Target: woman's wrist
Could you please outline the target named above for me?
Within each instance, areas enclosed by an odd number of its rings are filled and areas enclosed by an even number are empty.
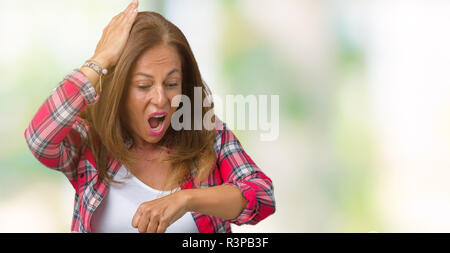
[[[195,191],[194,193],[193,189],[186,189],[179,192],[182,196],[183,202],[183,206],[185,207],[185,211],[187,212],[191,212],[194,211],[194,200]]]
[[[99,83],[100,75],[102,75],[92,68],[87,66],[81,66],[80,70],[89,80],[92,85],[93,85],[95,89],[98,94],[101,93],[101,88]],[[109,66],[109,61],[105,58],[101,56],[97,55],[92,56],[94,57],[89,58],[86,62],[90,61],[95,63],[96,65],[100,65],[99,67],[102,69],[107,69]]]
[[[104,69],[108,69],[110,65],[110,63],[107,59],[107,58],[100,56],[94,56],[89,59],[90,60],[91,60],[99,64],[100,64],[100,66]]]
[[[84,66],[83,65],[80,69],[81,72],[87,77],[89,81],[92,85],[96,91],[98,94],[99,92],[98,86],[97,84],[99,79],[99,75],[92,69],[88,67]]]

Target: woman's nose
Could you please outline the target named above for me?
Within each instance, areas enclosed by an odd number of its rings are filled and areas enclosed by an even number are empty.
[[[156,85],[158,86],[154,87],[153,92],[151,96],[152,103],[158,106],[162,107],[167,101],[167,97],[164,90],[163,85]]]

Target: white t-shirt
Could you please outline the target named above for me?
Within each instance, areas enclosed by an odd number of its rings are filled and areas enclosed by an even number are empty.
[[[132,219],[139,205],[145,202],[160,198],[178,190],[179,188],[169,191],[160,191],[150,187],[141,181],[132,174],[127,172],[126,168],[122,164],[114,179],[125,183],[121,184],[112,183],[108,192],[95,211],[91,219],[91,224],[92,232],[103,233],[127,233],[140,232],[135,228],[131,226]],[[198,229],[191,212],[188,212],[172,224],[166,229],[166,233],[199,233]]]

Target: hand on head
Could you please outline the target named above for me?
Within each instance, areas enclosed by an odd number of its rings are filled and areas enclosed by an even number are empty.
[[[108,68],[112,67],[116,65],[123,51],[129,36],[132,25],[134,22],[138,12],[138,0],[133,0],[127,7],[126,9],[115,16],[112,19],[109,23],[104,29],[101,38],[96,47],[94,55],[91,59],[96,61],[100,63],[103,68]]]

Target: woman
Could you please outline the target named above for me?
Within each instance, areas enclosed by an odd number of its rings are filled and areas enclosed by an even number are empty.
[[[72,232],[231,232],[230,224],[255,224],[275,212],[275,205],[272,182],[255,164],[245,152],[233,133],[217,117],[213,117],[215,129],[190,130],[186,129],[174,130],[171,123],[174,113],[182,107],[179,98],[182,94],[193,101],[195,88],[201,89],[204,96],[210,95],[208,88],[202,81],[197,64],[186,39],[178,28],[158,14],[150,12],[137,12],[138,4],[135,0],[122,12],[113,18],[104,31],[93,56],[80,68],[67,75],[40,108],[25,132],[25,137],[31,151],[42,164],[65,174],[76,191],[72,227]],[[195,124],[194,114],[184,115],[182,119]],[[213,107],[202,107],[202,116],[206,115]]]

